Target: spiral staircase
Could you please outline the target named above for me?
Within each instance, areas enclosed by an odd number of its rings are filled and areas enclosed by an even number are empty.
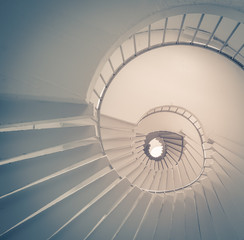
[[[240,70],[243,77],[244,53],[243,43],[244,31],[244,24],[225,17],[201,13],[185,13],[160,19],[135,32],[119,46],[107,59],[93,87],[89,103],[75,103],[32,100],[21,98],[1,98],[0,105],[1,113],[0,140],[1,138],[0,158],[0,239],[154,239],[159,239],[240,240],[244,240],[244,194],[243,190],[244,172],[244,144],[243,139],[216,134],[210,131],[196,113],[191,112],[186,107],[172,104],[156,105],[142,114],[138,112],[137,122],[122,119],[108,107],[113,100],[110,93],[114,91],[121,72],[135,60],[148,53],[172,47],[200,48],[204,51],[209,51],[228,61]],[[153,151],[155,147],[161,149],[155,156]],[[133,90],[140,92],[140,88]]]

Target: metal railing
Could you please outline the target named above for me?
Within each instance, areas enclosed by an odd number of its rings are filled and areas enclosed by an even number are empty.
[[[117,74],[131,61],[135,58],[151,50],[163,47],[178,45],[188,45],[207,49],[220,54],[226,57],[237,64],[242,68],[244,68],[244,53],[242,53],[244,46],[242,42],[237,46],[233,47],[230,43],[231,40],[235,35],[238,29],[242,29],[243,23],[237,22],[232,29],[228,29],[230,32],[226,39],[221,39],[216,33],[222,23],[224,24],[224,16],[219,16],[217,23],[213,27],[212,33],[201,28],[202,20],[209,17],[207,14],[203,14],[202,13],[196,28],[185,25],[185,19],[191,17],[191,14],[184,14],[178,28],[167,27],[171,18],[166,18],[164,26],[161,28],[157,28],[153,29],[151,24],[148,26],[147,31],[139,31],[130,36],[128,40],[132,40],[130,48],[133,48],[133,53],[129,54],[126,54],[128,46],[126,47],[121,44],[115,51],[120,57],[120,64],[116,63],[113,59],[113,53],[108,59],[104,66],[106,66],[106,73],[102,71],[93,90],[91,101],[96,107],[96,109],[99,113],[101,108],[103,99],[111,83]],[[137,37],[145,35],[147,43],[143,49],[138,49]],[[158,32],[162,32],[162,41],[152,45],[152,36]],[[174,40],[166,41],[166,36],[170,34]],[[198,37],[199,32],[206,35],[205,39]],[[185,34],[185,39],[181,40],[181,36]],[[192,32],[191,35],[184,33],[188,31]],[[239,40],[243,42],[243,39]]]
[[[178,45],[185,45],[203,48],[217,53],[228,58],[239,66],[244,70],[244,56],[243,51],[244,44],[239,44],[238,47],[233,47],[230,42],[242,25],[244,23],[236,22],[232,29],[228,29],[230,33],[225,39],[222,39],[216,34],[221,24],[223,29],[224,16],[220,16],[211,31],[206,31],[201,27],[204,19],[208,18],[208,14],[200,14],[199,20],[196,27],[187,26],[185,23],[187,17],[191,17],[191,14],[183,14],[178,28],[169,27],[169,22],[171,18],[165,18],[164,25],[162,28],[153,28],[152,24],[148,25],[147,30],[139,31],[133,34],[127,41],[131,42],[132,53],[128,54],[125,46],[122,43],[115,52],[117,52],[117,56],[120,56],[120,63],[114,60],[113,55],[110,56],[105,64],[107,70],[101,72],[92,94],[91,101],[95,106],[96,112],[96,121],[98,134],[104,154],[106,154],[103,144],[101,133],[102,126],[100,117],[103,100],[113,80],[122,69],[135,58],[151,50],[163,47]],[[173,112],[189,120],[196,130],[201,140],[201,147],[203,154],[203,161],[201,173],[192,181],[181,187],[162,191],[147,189],[145,190],[152,192],[169,192],[179,190],[187,187],[198,181],[204,170],[204,165],[207,158],[206,149],[204,146],[208,142],[204,135],[204,131],[200,122],[194,115],[182,107],[172,106],[165,106],[161,108],[155,108],[146,113],[141,119],[140,121],[154,113],[163,112]],[[144,36],[147,42],[144,48],[140,49],[137,40],[139,36]],[[161,42],[153,44],[152,41],[153,36],[158,33],[162,33]],[[167,37],[170,34],[175,39],[167,42]],[[204,34],[205,38],[198,37],[199,33]],[[143,153],[139,159],[145,160]],[[128,132],[128,129],[120,129],[120,131],[124,131]],[[185,152],[181,155],[187,159]],[[190,147],[190,139],[186,142]],[[129,129],[134,134],[136,134],[133,129]],[[184,36],[184,40],[182,40],[182,36]],[[186,33],[187,31],[192,34]]]
[[[159,113],[173,113],[178,115],[181,116],[187,120],[193,125],[195,129],[198,134],[200,141],[200,146],[203,154],[199,153],[202,157],[202,160],[201,171],[197,174],[191,162],[187,157],[185,153],[185,147],[183,147],[182,154],[197,177],[193,180],[191,180],[187,172],[184,161],[182,159],[183,167],[184,167],[188,177],[189,183],[181,187],[172,189],[166,189],[162,191],[158,190],[146,189],[144,189],[150,192],[156,193],[169,192],[180,190],[185,188],[191,185],[195,182],[198,181],[204,171],[205,165],[205,161],[207,156],[206,152],[206,148],[203,146],[208,142],[206,138],[205,137],[203,128],[199,120],[192,113],[181,107],[168,105],[166,106],[153,108],[143,115],[139,121],[138,124],[146,118],[147,118],[152,115]],[[183,132],[179,133],[184,136],[184,141],[188,144],[189,139],[187,142],[186,139],[187,135]],[[192,158],[199,166],[199,161],[198,163],[193,155]],[[188,149],[187,151],[192,155],[191,151]],[[174,179],[174,172],[173,174],[173,181]],[[195,150],[194,147],[192,151]]]

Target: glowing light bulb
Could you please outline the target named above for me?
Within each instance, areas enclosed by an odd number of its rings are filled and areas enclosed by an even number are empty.
[[[160,156],[161,154],[162,156],[163,151],[163,147],[161,143],[155,138],[152,140],[151,139],[149,152],[152,157],[156,158]]]
[[[154,157],[156,158],[160,156],[161,155],[163,151],[163,147],[162,146],[158,146],[156,147],[155,147],[150,150],[150,154]]]

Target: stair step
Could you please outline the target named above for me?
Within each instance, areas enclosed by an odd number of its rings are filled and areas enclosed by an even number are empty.
[[[77,213],[80,209],[85,207],[102,192],[106,190],[110,184],[117,179],[117,174],[113,171],[104,171],[104,170],[97,173],[91,178],[89,178],[82,182],[73,189],[70,189],[63,197],[61,196],[54,200],[53,205],[50,205],[47,209],[42,211],[34,217],[23,224],[20,225],[16,230],[14,229],[5,235],[3,236],[13,239],[46,239],[52,235],[56,231],[60,228],[73,216]],[[49,224],[51,220],[52,224]]]
[[[216,233],[214,229],[213,223],[213,219],[210,211],[209,210],[209,206],[205,196],[205,194],[201,185],[202,184],[196,183],[192,185],[192,187],[194,191],[196,204],[197,208],[197,212],[199,220],[200,229],[201,237],[204,240],[213,240],[217,239]]]
[[[124,128],[133,129],[137,126],[135,124],[120,120],[106,115],[101,114],[100,117],[100,122],[102,126],[107,126],[107,127],[111,126],[119,128]]]
[[[170,194],[166,194],[163,199],[163,202],[159,217],[154,236],[153,240],[160,240],[162,239],[169,240],[170,234],[171,224],[172,220],[173,208],[173,196]]]
[[[114,148],[112,149],[106,150],[106,154],[108,157],[108,159],[113,159],[121,157],[125,155],[126,154],[133,153],[133,148],[131,146],[127,145],[123,146],[122,146],[118,148]]]
[[[47,120],[60,119],[80,116],[84,117],[85,116],[93,116],[93,106],[90,104],[62,103],[64,102],[39,101],[37,100],[20,99],[8,98],[10,99],[2,98],[1,97],[0,102],[1,116],[0,125],[4,125],[20,123],[25,123],[29,122]]]
[[[146,208],[150,200],[151,196],[151,194],[145,192],[136,204],[133,210],[126,220],[122,227],[121,228],[118,233],[113,239],[116,240],[122,239],[120,240],[129,239],[133,239],[134,236],[137,230],[137,228],[140,224],[140,222],[144,214]],[[133,227],[133,228],[131,227],[132,225]]]
[[[133,162],[135,161],[134,155],[130,155],[132,156],[122,159],[124,160],[119,162],[113,163],[112,162],[112,166],[119,172],[128,165],[129,165]]]
[[[113,236],[120,225],[126,217],[126,216],[129,212],[133,206],[133,203],[135,203],[141,191],[138,188],[134,187],[131,192],[129,192],[126,196],[112,212],[106,218],[94,231],[88,238],[90,240],[94,239],[98,239],[103,240],[112,239]]]
[[[67,191],[84,181],[88,178],[102,170],[107,168],[110,169],[107,164],[107,160],[103,158],[98,161],[94,161],[79,168],[73,170],[66,173],[50,179],[41,183],[28,188],[0,200],[2,208],[1,207],[0,212],[1,216],[8,214],[5,218],[1,218],[0,223],[2,227],[3,231],[11,227],[29,215],[36,211]]]
[[[96,135],[94,126],[82,126],[80,127],[72,127],[52,129],[30,130],[22,131],[4,132],[0,132],[0,140],[2,144],[0,152],[0,160],[11,158],[25,154],[37,151],[67,143],[74,141],[85,139]]]
[[[63,169],[71,167],[73,165],[81,163],[86,163],[92,160],[103,156],[101,153],[100,146],[97,144],[94,145],[90,145],[69,150],[52,154],[47,155],[23,161],[5,165],[0,166],[0,196],[4,195],[38,180],[47,177],[56,172],[62,171]],[[8,184],[5,183],[8,182]]]
[[[135,134],[134,133],[130,131],[131,132],[127,131],[119,131],[115,129],[105,128],[101,128],[100,130],[102,139],[113,138],[131,138],[135,137]]]
[[[184,185],[188,184],[190,180],[185,169],[184,164],[181,159],[178,164],[179,173],[183,184]]]
[[[134,175],[134,177],[130,179],[133,184],[139,187],[141,186],[144,181],[144,180],[148,174],[148,173],[150,170],[150,168],[145,166],[144,164],[141,164],[139,168],[138,166],[138,170]]]
[[[221,181],[218,174],[215,173],[217,172],[212,171],[208,171],[207,174],[208,177],[211,182],[213,187],[224,210],[226,215],[229,219],[230,223],[235,230],[240,240],[244,238],[244,233],[243,224],[242,224],[244,220],[243,213],[239,211],[242,210],[239,206],[236,206],[230,193],[225,187],[225,186]]]
[[[200,228],[200,224],[199,222],[197,208],[194,195],[194,192],[191,187],[187,187],[189,188],[184,189],[185,197],[184,201],[185,203],[185,217],[186,235],[186,239],[192,239],[201,240]]]
[[[159,196],[155,195],[153,195],[152,201],[151,201],[146,214],[142,222],[139,230],[135,239],[153,239],[154,233],[155,232],[159,216],[162,205],[163,198]]]
[[[128,147],[128,145],[132,145],[132,141],[129,139],[120,140],[122,139],[116,139],[118,140],[108,140],[104,141],[103,139],[103,146],[105,151],[111,149],[115,148],[119,148],[119,147],[127,145]]]
[[[1,125],[0,128],[0,132],[23,131],[26,130],[33,130],[33,129],[37,130],[44,129],[61,128],[65,127],[82,126],[91,126],[95,125],[95,123],[93,119],[89,116],[79,116],[77,117],[73,117],[60,119],[56,119],[43,121],[38,121],[22,123],[6,125]]]
[[[107,214],[112,207],[118,202],[123,195],[130,187],[130,185],[126,179],[121,180],[117,181],[112,184],[110,189],[109,189],[103,193],[102,191],[96,198],[96,199],[83,209],[76,213],[76,215],[72,218],[70,222],[62,228],[60,230],[55,236],[56,239],[60,238],[65,239],[84,239],[103,216]]]
[[[221,202],[219,202],[218,198],[214,191],[210,182],[207,178],[201,181],[206,198],[213,221],[213,225],[217,236],[218,236],[218,239],[225,240],[234,239],[238,239],[238,237],[235,232],[228,219],[223,209],[222,210]]]
[[[179,240],[187,239],[185,237],[186,233],[185,232],[185,208],[184,197],[184,193],[180,191],[179,191],[175,193],[174,200],[173,214],[172,219],[171,231],[170,235],[170,239]]]

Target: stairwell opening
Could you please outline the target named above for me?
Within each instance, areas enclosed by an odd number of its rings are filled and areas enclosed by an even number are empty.
[[[151,140],[149,144],[150,148],[149,146],[149,152],[151,156],[151,157],[155,158],[162,157],[162,156],[164,149],[163,145],[160,141],[159,139],[155,138]]]
[[[214,114],[216,109],[221,110],[216,101],[208,101],[208,114],[201,115],[200,106],[206,104],[206,95],[210,99],[221,98],[220,93],[215,85],[209,90],[206,74],[211,72],[209,79],[213,78],[210,84],[222,85],[223,79],[219,79],[216,71],[217,65],[209,62],[219,63],[222,70],[225,63],[229,66],[234,63],[243,68],[244,60],[241,42],[237,44],[232,41],[236,34],[240,34],[243,24],[221,16],[215,16],[203,13],[185,14],[165,18],[153,23],[134,33],[109,57],[100,74],[92,93],[91,100],[96,106],[98,121],[98,132],[104,151],[111,163],[111,167],[115,169],[122,178],[127,178],[131,184],[149,192],[162,193],[177,191],[190,186],[200,178],[205,169],[205,164],[208,157],[206,146],[209,142],[204,128],[209,132],[217,129],[221,125],[215,122],[212,129],[205,124],[209,115]],[[164,115],[168,114],[169,118],[166,122],[171,123],[168,127],[162,126],[148,130],[140,129],[141,121],[158,114]],[[108,135],[103,133],[101,115],[106,115],[118,119],[118,124],[107,126],[110,131],[109,136],[117,136],[118,144],[114,141],[108,144]],[[219,26],[230,34],[225,40],[218,36]],[[131,127],[121,127],[123,122],[131,122]],[[150,121],[149,126],[157,126],[157,121]],[[182,118],[182,126],[178,125],[179,118]],[[115,151],[119,152],[120,157],[116,156]],[[188,128],[192,129],[189,133]],[[201,119],[202,123],[197,119]],[[145,116],[141,117],[146,112]]]

